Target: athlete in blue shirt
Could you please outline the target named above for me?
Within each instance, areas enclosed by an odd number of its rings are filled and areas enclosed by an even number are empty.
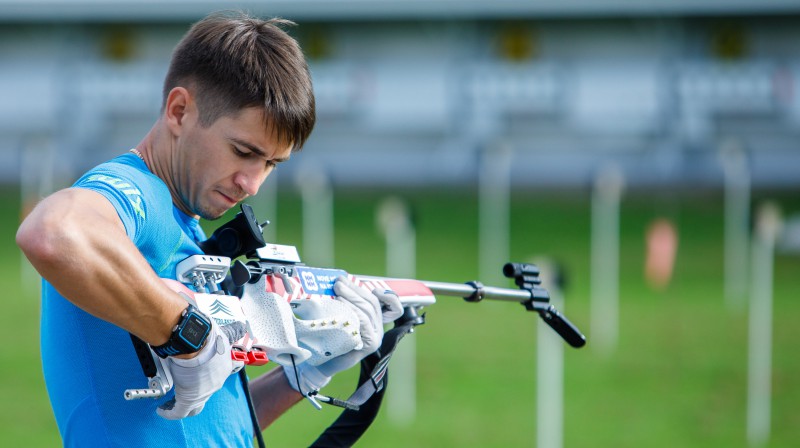
[[[173,374],[174,392],[159,400],[123,400],[123,391],[144,381],[128,332],[153,346],[175,347],[173,329],[181,320],[188,303],[159,279],[176,277],[175,263],[201,252],[196,243],[205,239],[197,219],[215,219],[247,197],[253,196],[276,165],[285,161],[304,144],[315,124],[314,99],[307,65],[298,44],[280,28],[284,20],[261,20],[240,14],[214,15],[195,24],[175,49],[165,81],[161,114],[151,130],[134,149],[88,172],[73,185],[44,199],[27,217],[17,233],[17,243],[44,279],[42,298],[42,350],[45,379],[59,429],[65,446],[176,447],[218,446],[223,447],[252,446],[253,432],[239,378],[231,374],[230,342],[214,323],[199,350],[175,349],[178,354],[167,358]],[[250,388],[262,430],[303,397],[298,391],[322,388],[333,374],[358,362],[366,353],[350,353],[345,362],[302,368],[288,379],[282,369],[273,369],[251,382]],[[364,292],[343,297],[361,310],[361,328],[375,328],[378,345],[382,334],[379,298]]]
[[[125,388],[142,386],[144,378],[127,331],[84,311],[63,297],[49,281],[44,280],[43,289],[41,338],[44,373],[52,406],[66,446],[86,446],[90,437],[92,446],[158,446],[183,447],[196,446],[191,440],[203,440],[202,446],[252,446],[252,427],[241,385],[236,375],[229,376],[223,388],[213,395],[205,410],[192,418],[168,420],[157,415],[154,409],[168,399],[123,401],[122,393]],[[158,277],[176,279],[175,265],[190,255],[202,253],[196,243],[205,239],[197,218],[189,215],[174,206],[166,183],[149,171],[143,160],[130,152],[93,169],[76,182],[73,194],[77,197],[99,194],[111,204],[126,234]],[[87,223],[87,230],[109,238],[118,232],[108,234],[98,218]],[[149,276],[132,283],[129,287],[132,291],[139,289]]]

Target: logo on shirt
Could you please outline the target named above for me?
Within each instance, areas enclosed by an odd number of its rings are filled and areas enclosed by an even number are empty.
[[[145,213],[140,190],[129,183],[117,178],[100,174],[93,174],[86,179],[89,181],[97,181],[107,184],[124,194],[128,199],[135,212],[143,219],[145,219]]]

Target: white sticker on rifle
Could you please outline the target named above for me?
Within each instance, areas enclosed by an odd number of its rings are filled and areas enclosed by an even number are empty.
[[[305,267],[296,267],[297,273],[302,285],[304,291],[308,294],[318,294],[322,295],[335,296],[333,285],[338,277],[347,275],[346,271],[335,269],[313,268]]]

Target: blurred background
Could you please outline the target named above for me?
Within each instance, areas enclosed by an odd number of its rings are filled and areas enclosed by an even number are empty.
[[[662,446],[787,447],[800,445],[800,360],[797,355],[800,273],[800,5],[794,0],[709,0],[650,2],[619,0],[522,1],[430,0],[157,1],[0,0],[0,176],[2,277],[9,290],[0,315],[0,394],[0,438],[10,446],[58,446],[60,441],[46,395],[38,352],[38,278],[12,240],[20,220],[40,197],[71,184],[84,171],[135,146],[158,118],[162,82],[172,49],[191,24],[213,10],[236,8],[298,22],[289,32],[300,41],[310,64],[317,100],[317,127],[302,152],[277,171],[250,203],[270,224],[265,233],[269,241],[297,246],[306,264],[344,268],[352,273],[514,286],[500,274],[505,261],[538,262],[557,306],[587,335],[588,345],[578,351],[550,338],[535,316],[516,304],[440,298],[395,365],[386,406],[360,446],[524,446],[549,447]],[[264,434],[270,446],[306,446],[339,414],[333,407],[319,413],[303,402]],[[332,384],[330,395],[345,397],[354,389],[355,375],[343,375]]]

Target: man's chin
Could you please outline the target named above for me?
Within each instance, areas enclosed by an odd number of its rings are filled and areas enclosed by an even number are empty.
[[[197,213],[202,219],[211,221],[216,220],[222,217],[226,212],[233,207],[221,210],[214,209],[216,210],[203,209],[198,211]]]

